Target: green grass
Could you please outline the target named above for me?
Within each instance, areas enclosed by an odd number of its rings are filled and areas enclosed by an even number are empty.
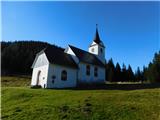
[[[24,77],[20,76],[19,77],[11,76],[13,77],[9,76],[4,76],[2,77],[1,78],[1,86],[4,87],[17,87],[24,86],[22,87],[27,86],[29,86],[31,82],[31,78],[27,76],[22,76]]]
[[[44,119],[51,120],[160,120],[160,88],[153,89],[133,90],[75,90],[62,90],[40,89],[32,89],[28,87],[2,87],[2,98],[1,96],[2,104],[2,120],[46,120]]]

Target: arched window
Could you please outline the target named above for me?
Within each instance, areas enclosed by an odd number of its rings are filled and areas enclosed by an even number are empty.
[[[103,53],[103,49],[101,47],[100,49],[101,53]]]
[[[90,75],[90,66],[88,64],[86,67],[86,75]]]
[[[66,81],[67,79],[67,73],[64,69],[61,73],[61,80]]]
[[[94,69],[94,76],[97,77],[98,75],[98,68],[96,66]]]

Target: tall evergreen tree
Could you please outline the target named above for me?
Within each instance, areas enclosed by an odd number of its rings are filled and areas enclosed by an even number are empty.
[[[147,81],[146,75],[147,67],[143,66],[142,77],[142,83],[145,81]]]
[[[115,72],[115,69],[114,64],[112,59],[110,59],[107,64],[106,67],[106,80],[111,82],[115,81],[115,74],[114,76]]]
[[[128,81],[134,81],[134,74],[130,65],[129,64],[127,71],[127,77]]]
[[[145,77],[146,77],[148,81],[153,82],[160,82],[160,51],[157,53],[155,53],[154,57],[152,62],[149,63],[148,68],[145,73]]]
[[[135,77],[136,81],[142,81],[142,72],[141,72],[139,67],[138,66],[136,73],[135,72]]]
[[[119,64],[120,63],[117,63],[115,69],[115,81],[120,82],[118,81],[122,81],[121,68]]]
[[[123,83],[125,81],[127,81],[127,72],[125,64],[123,64],[122,67],[122,79]]]

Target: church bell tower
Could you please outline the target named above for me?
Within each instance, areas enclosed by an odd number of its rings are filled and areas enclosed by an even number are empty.
[[[98,27],[96,23],[96,31],[95,36],[92,43],[89,47],[89,52],[93,54],[97,55],[98,59],[102,61],[101,62],[105,64],[105,47],[103,43],[100,39],[98,31]]]

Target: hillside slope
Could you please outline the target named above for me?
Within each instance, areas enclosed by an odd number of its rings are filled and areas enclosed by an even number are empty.
[[[31,76],[5,76],[1,77],[1,86],[4,87],[26,87],[30,86],[31,82]]]
[[[50,44],[45,42],[35,41],[16,41],[14,42],[1,42],[1,51],[2,49],[1,58],[1,67],[2,75],[10,75],[14,74],[23,75],[31,75],[32,70],[31,67],[32,64],[35,58],[36,54],[46,47],[50,45],[50,46],[55,47],[61,48],[60,47],[53,45]],[[63,48],[60,49],[64,50]]]
[[[114,90],[61,90],[39,89],[31,89],[28,87],[2,87],[2,120],[17,120],[21,119],[26,120],[66,120],[120,120],[160,120],[160,89],[156,89],[134,90],[130,91]]]

